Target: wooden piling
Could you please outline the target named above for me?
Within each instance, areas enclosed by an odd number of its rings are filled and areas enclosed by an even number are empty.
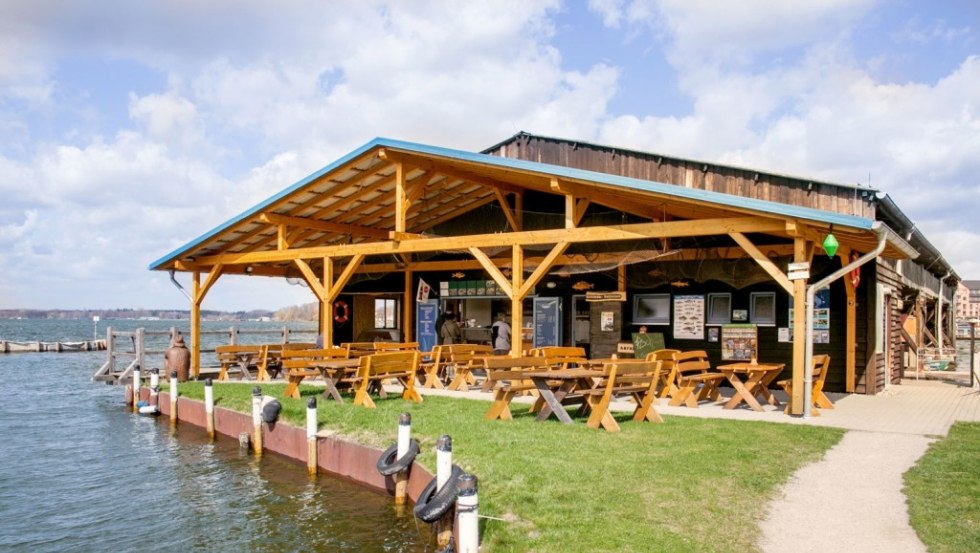
[[[450,435],[443,435],[438,440],[436,446],[436,466],[437,472],[436,476],[437,482],[436,491],[441,490],[447,483],[450,477],[452,469],[452,441]],[[437,543],[440,548],[445,548],[451,540],[453,529],[453,522],[455,515],[454,510],[450,509],[446,514],[435,523],[435,528],[437,535]]]
[[[407,454],[410,446],[411,430],[411,415],[408,413],[402,413],[399,417],[396,459],[400,459]],[[403,505],[407,503],[407,496],[408,474],[407,470],[395,474],[395,505]]]
[[[214,400],[212,380],[209,378],[205,380],[205,407],[207,431],[209,436],[210,441],[214,442],[215,438]]]
[[[262,394],[260,386],[255,386],[252,391],[252,411],[253,433],[253,448],[256,458],[261,458],[263,448],[262,433]]]
[[[307,402],[306,432],[308,449],[307,456],[307,463],[308,473],[312,476],[317,475],[317,441],[316,437],[317,433],[317,401],[315,397],[310,397]]]
[[[176,426],[177,422],[178,385],[177,375],[177,371],[172,371],[170,375],[170,387],[169,391],[170,407],[170,422],[171,426]]]

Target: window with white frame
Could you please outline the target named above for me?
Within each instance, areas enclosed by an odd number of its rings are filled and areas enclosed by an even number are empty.
[[[376,298],[374,303],[375,307],[374,312],[374,328],[379,329],[393,329],[397,327],[398,307],[396,299],[382,298]]]

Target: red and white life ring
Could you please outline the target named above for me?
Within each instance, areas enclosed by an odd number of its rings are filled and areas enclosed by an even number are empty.
[[[339,300],[334,303],[334,309],[333,318],[335,322],[342,325],[348,321],[350,316],[348,305],[343,300]]]
[[[853,287],[857,288],[860,282],[861,276],[861,270],[860,265],[851,270],[849,274],[850,280]],[[856,261],[860,256],[857,251],[852,251],[850,257],[850,263]]]

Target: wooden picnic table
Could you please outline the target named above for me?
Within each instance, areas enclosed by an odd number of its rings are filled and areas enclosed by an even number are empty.
[[[349,359],[332,359],[319,361],[315,363],[316,368],[320,371],[325,383],[326,388],[323,393],[323,397],[329,397],[342,404],[343,400],[336,385],[341,381],[354,375],[357,371],[360,365],[360,358]]]
[[[539,393],[539,401],[543,402],[536,418],[537,422],[547,420],[553,413],[559,421],[570,425],[573,421],[562,404],[570,395],[574,396],[575,390],[587,390],[593,387],[595,378],[603,376],[603,371],[581,368],[564,369],[527,372],[524,376],[531,379]],[[584,397],[579,398],[584,402]]]
[[[718,366],[717,370],[722,373],[733,387],[735,391],[732,398],[723,405],[724,409],[733,409],[743,402],[755,411],[763,411],[762,407],[755,397],[760,396],[772,405],[778,407],[781,403],[768,391],[768,386],[780,373],[785,368],[783,364],[740,362]]]

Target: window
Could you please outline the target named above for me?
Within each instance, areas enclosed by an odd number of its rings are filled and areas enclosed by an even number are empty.
[[[729,324],[731,321],[731,294],[727,293],[709,293],[707,296],[707,317],[706,324],[713,325]]]
[[[776,303],[775,292],[754,292],[750,294],[750,322],[758,325],[767,326],[774,326],[776,323]]]
[[[375,299],[374,317],[375,321],[374,328],[379,329],[392,329],[397,328],[398,308],[396,299],[381,299]]]
[[[634,296],[632,324],[668,325],[670,322],[670,294],[638,294]]]

